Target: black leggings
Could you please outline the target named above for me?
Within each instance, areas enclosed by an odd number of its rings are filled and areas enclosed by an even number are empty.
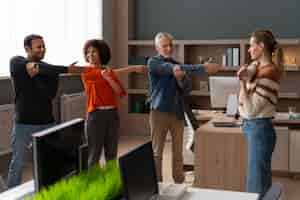
[[[88,165],[90,167],[99,162],[102,152],[102,148],[104,148],[105,161],[116,159],[117,157],[118,146],[119,132],[120,122],[118,113],[116,109],[110,109],[108,110],[97,110],[89,113],[87,121],[87,132],[89,152]]]

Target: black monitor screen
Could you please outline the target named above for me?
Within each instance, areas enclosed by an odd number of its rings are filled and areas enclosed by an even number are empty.
[[[128,200],[148,200],[154,195],[158,194],[158,186],[155,168],[152,146],[151,141],[145,144],[140,146],[119,158],[119,162],[121,173],[123,189],[123,196]]]
[[[79,155],[79,151],[81,146],[86,143],[84,132],[84,119],[75,119],[42,131],[34,134],[33,137],[34,178],[35,180],[35,190],[37,191],[44,187],[47,187],[52,184],[63,178],[67,178],[79,172]]]

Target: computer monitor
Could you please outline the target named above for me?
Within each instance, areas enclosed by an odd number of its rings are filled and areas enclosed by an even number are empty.
[[[226,108],[228,100],[228,96],[231,94],[235,94],[238,96],[240,86],[239,81],[237,77],[229,76],[212,76],[210,77],[209,78],[210,96],[211,106],[213,108]]]
[[[33,153],[34,165],[33,170],[35,187],[35,191],[38,191],[42,188],[47,187],[52,184],[64,178],[67,178],[73,175],[79,173],[83,169],[87,168],[87,146],[84,131],[84,119],[75,119],[70,121],[63,123],[37,133],[33,134]]]
[[[154,196],[157,195],[159,190],[158,185],[153,154],[152,143],[148,142],[140,146],[124,155],[119,158],[119,163],[123,188],[123,195],[124,199],[129,200],[133,200],[150,199]]]

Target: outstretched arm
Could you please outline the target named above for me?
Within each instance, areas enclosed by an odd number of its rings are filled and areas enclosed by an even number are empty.
[[[115,73],[116,74],[119,76],[119,75],[126,74],[134,72],[139,73],[144,73],[146,70],[146,66],[144,65],[130,65],[130,66],[118,68],[117,69],[113,69],[113,70]]]
[[[219,64],[213,63],[207,63],[203,64],[197,64],[193,65],[189,64],[179,64],[180,67],[187,72],[192,73],[203,74],[205,72],[210,75],[214,74],[223,69],[223,66]]]
[[[41,62],[28,62],[26,65],[26,70],[30,77],[33,77],[38,74],[49,74],[47,75],[54,74],[67,73],[78,74],[78,75],[84,71],[84,67],[75,66],[75,63],[72,63],[69,67],[63,66],[51,65],[47,63]]]

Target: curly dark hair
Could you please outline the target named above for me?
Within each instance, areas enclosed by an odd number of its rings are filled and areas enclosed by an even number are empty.
[[[108,45],[104,40],[96,39],[92,39],[87,41],[86,42],[83,49],[84,57],[86,62],[88,62],[87,57],[87,52],[89,47],[93,47],[97,49],[99,54],[100,61],[102,65],[106,65],[110,60],[111,56],[110,49]]]

